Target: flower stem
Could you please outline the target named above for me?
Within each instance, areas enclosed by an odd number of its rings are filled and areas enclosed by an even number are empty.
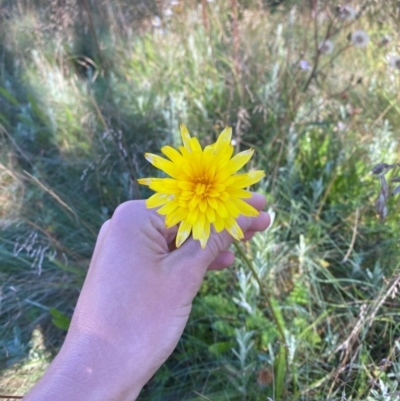
[[[240,245],[237,241],[232,242],[242,258],[249,268],[254,278],[257,282],[261,292],[265,299],[271,311],[272,316],[276,324],[279,333],[280,339],[283,343],[286,343],[286,340],[284,332],[284,328],[281,320],[276,312],[275,308],[271,300],[271,298],[262,284],[260,279],[253,265]]]

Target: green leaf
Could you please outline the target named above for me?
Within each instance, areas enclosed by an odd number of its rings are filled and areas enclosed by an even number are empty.
[[[226,342],[218,342],[213,344],[208,347],[209,352],[213,353],[211,354],[219,355],[230,350],[232,347],[232,343],[228,341],[224,341]]]
[[[53,317],[52,322],[55,326],[63,330],[68,330],[70,325],[71,319],[67,316],[58,310],[54,308],[50,308],[49,311],[52,316]]]
[[[235,334],[234,328],[227,322],[223,320],[220,320],[213,323],[213,328],[220,333],[224,335],[229,337],[233,337]]]

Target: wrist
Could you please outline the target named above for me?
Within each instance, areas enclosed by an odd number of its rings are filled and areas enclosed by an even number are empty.
[[[117,353],[119,351],[107,342],[97,337],[95,338],[85,335],[77,339],[67,338],[62,348],[44,376],[24,400],[29,401],[52,401],[56,399],[60,401],[77,401],[86,400],[97,401],[108,399],[118,401],[131,401],[137,398],[142,388],[154,373],[149,371],[146,367],[140,364],[140,359],[131,359],[128,367],[126,354],[121,358]]]

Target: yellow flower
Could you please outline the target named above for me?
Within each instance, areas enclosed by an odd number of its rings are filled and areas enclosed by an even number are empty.
[[[211,224],[217,233],[225,229],[237,240],[243,239],[243,233],[236,220],[241,215],[253,217],[260,213],[241,198],[251,198],[251,193],[243,189],[258,182],[265,175],[263,171],[254,171],[242,174],[234,174],[248,162],[254,153],[253,148],[239,153],[232,158],[233,150],[231,143],[232,130],[228,127],[220,134],[216,142],[202,149],[197,138],[190,136],[186,127],[182,124],[180,128],[183,144],[178,151],[170,146],[163,147],[161,151],[169,160],[154,154],[145,153],[146,160],[173,178],[145,178],[137,180],[141,184],[146,185],[157,192],[146,201],[146,206],[150,208],[161,207],[157,212],[166,216],[165,223],[168,228],[179,225],[176,241],[177,248],[187,239],[192,231],[194,240],[199,240],[204,250],[210,235]]]

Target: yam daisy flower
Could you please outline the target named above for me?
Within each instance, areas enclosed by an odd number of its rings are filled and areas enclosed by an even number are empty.
[[[350,39],[352,43],[355,47],[366,47],[369,41],[369,36],[366,32],[361,30],[359,30],[352,32],[350,35]]]
[[[236,174],[250,159],[254,153],[253,149],[246,150],[232,157],[234,148],[231,144],[232,130],[228,127],[221,133],[214,144],[202,148],[197,138],[190,136],[186,126],[180,125],[183,146],[179,146],[179,151],[169,146],[165,146],[160,150],[169,160],[154,154],[146,153],[145,156],[148,161],[172,178],[145,178],[137,180],[140,184],[148,186],[157,192],[146,201],[147,208],[161,207],[156,212],[166,216],[165,223],[168,228],[179,225],[176,241],[177,248],[187,239],[192,231],[194,240],[199,240],[202,248],[206,247],[212,225],[217,233],[225,229],[237,240],[242,239],[244,235],[236,220],[241,215],[253,217],[259,215],[258,211],[241,199],[251,198],[251,193],[244,188],[256,183],[266,174],[262,171],[256,171],[240,174]]]

